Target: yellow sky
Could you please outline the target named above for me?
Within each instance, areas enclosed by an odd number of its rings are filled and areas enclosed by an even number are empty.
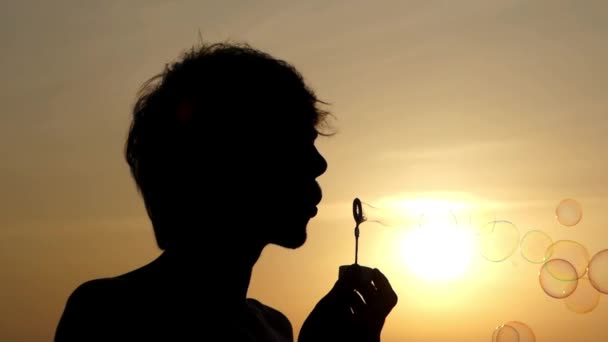
[[[49,341],[68,294],[87,279],[121,274],[159,255],[144,210],[122,155],[131,106],[141,83],[198,40],[199,29],[206,40],[240,39],[295,64],[321,98],[331,103],[338,135],[319,139],[319,148],[329,162],[328,172],[319,179],[325,193],[319,215],[310,223],[308,244],[296,251],[267,248],[254,272],[250,295],[287,313],[297,331],[313,305],[333,285],[339,265],[353,262],[351,202],[356,195],[370,202],[393,196],[474,199],[478,205],[493,203],[497,216],[513,221],[522,233],[535,228],[549,233],[553,239],[574,239],[585,245],[591,254],[608,247],[608,191],[607,132],[608,48],[608,4],[600,1],[524,0],[484,1],[311,1],[288,4],[283,1],[154,1],[53,1],[26,1],[0,5],[0,73],[0,103],[4,106],[0,118],[0,269],[0,341]],[[518,255],[500,264],[475,257],[463,278],[431,284],[410,273],[398,255],[400,230],[370,226],[362,228],[361,263],[379,268],[389,277],[401,300],[384,327],[383,341],[488,341],[495,326],[514,319],[531,325],[539,341],[607,341],[608,302],[605,295],[596,310],[583,316],[567,310],[562,302],[546,297],[537,282],[538,265],[531,265]],[[559,227],[552,215],[556,204],[564,197],[576,197],[584,207],[584,220],[574,228]]]

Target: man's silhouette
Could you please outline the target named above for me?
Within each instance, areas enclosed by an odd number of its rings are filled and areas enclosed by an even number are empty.
[[[322,194],[316,179],[325,172],[328,164],[313,145],[328,113],[318,107],[322,103],[291,65],[244,44],[217,43],[192,49],[158,75],[146,83],[136,102],[126,145],[126,158],[151,220],[158,246],[163,252],[156,260],[136,270],[114,277],[88,281],[77,287],[68,300],[56,331],[55,341],[127,340],[208,341],[294,341],[291,323],[282,313],[247,296],[252,269],[266,245],[273,244],[293,249],[305,244],[307,222],[315,216]],[[302,326],[299,341],[379,341],[384,320],[398,300],[386,279],[379,271],[352,265],[316,307]]]

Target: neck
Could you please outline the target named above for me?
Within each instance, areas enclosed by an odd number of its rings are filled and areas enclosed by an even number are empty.
[[[239,244],[231,240],[229,246],[216,245],[208,249],[199,247],[183,246],[165,251],[159,259],[167,268],[168,273],[171,274],[171,282],[179,287],[181,293],[191,299],[198,298],[213,302],[217,300],[222,307],[229,308],[245,305],[253,268],[266,244],[241,241]]]

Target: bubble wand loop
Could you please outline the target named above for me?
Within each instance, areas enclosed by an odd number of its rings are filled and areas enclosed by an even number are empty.
[[[361,223],[365,221],[363,214],[362,206],[361,202],[359,198],[355,198],[353,202],[353,215],[356,225],[354,229],[355,241],[355,264],[358,264],[358,249],[359,245],[358,242],[360,233],[359,226]]]

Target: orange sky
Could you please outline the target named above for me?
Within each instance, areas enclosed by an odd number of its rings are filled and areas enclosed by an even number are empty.
[[[249,294],[286,313],[297,331],[313,305],[334,283],[339,265],[353,262],[351,202],[356,195],[371,203],[386,197],[447,199],[460,197],[480,206],[489,204],[500,218],[514,221],[521,234],[539,228],[555,239],[572,239],[583,243],[591,254],[608,247],[608,181],[607,174],[608,86],[608,3],[597,1],[536,0],[390,1],[311,1],[288,5],[282,1],[260,1],[253,5],[235,1],[103,1],[94,5],[77,1],[26,1],[0,5],[1,75],[0,166],[0,303],[0,341],[49,341],[67,297],[77,285],[89,279],[120,274],[152,260],[158,254],[146,214],[122,156],[131,106],[141,83],[198,40],[199,29],[206,40],[240,39],[295,64],[320,97],[332,104],[338,136],[319,139],[318,146],[330,165],[320,180],[325,196],[318,216],[310,223],[308,244],[296,251],[271,247],[266,250],[255,270]],[[476,255],[463,278],[430,283],[410,272],[399,255],[401,229],[363,226],[360,263],[380,268],[392,282],[401,300],[384,326],[383,341],[488,341],[495,326],[510,320],[524,321],[534,330],[538,341],[607,341],[608,302],[604,295],[594,312],[579,315],[566,309],[563,302],[545,296],[537,282],[538,265],[528,264],[518,253],[503,263],[492,263]],[[583,204],[584,220],[574,228],[560,227],[553,216],[555,205],[564,197],[575,197]]]

